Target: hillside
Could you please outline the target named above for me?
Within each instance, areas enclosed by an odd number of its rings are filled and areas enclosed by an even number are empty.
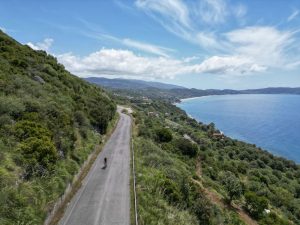
[[[129,79],[109,79],[101,77],[90,77],[84,79],[90,82],[97,84],[104,87],[108,87],[118,89],[139,89],[156,88],[165,90],[176,89],[185,89],[184,87],[175,85],[157,82],[146,81]]]
[[[43,224],[44,219],[56,200],[62,195],[65,189],[84,161],[100,141],[115,114],[116,106],[103,90],[84,81],[72,75],[52,56],[43,51],[35,51],[28,47],[20,44],[0,31],[0,175],[0,225],[23,224]]]
[[[209,124],[204,124],[188,117],[184,111],[164,100],[158,99],[146,99],[137,94],[133,97],[116,95],[112,93],[117,102],[130,105],[134,110],[134,144],[136,163],[138,204],[139,220],[140,224],[183,224],[196,224],[217,225],[221,224],[236,225],[244,224],[251,225],[285,225],[300,224],[300,167],[292,161],[274,155],[251,144],[232,139],[220,133],[213,123]]]

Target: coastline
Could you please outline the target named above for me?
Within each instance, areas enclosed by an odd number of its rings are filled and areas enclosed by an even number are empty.
[[[283,158],[287,160],[291,160],[292,161],[298,165],[300,164],[299,159],[293,155],[289,152],[287,152],[285,148],[278,149],[280,148],[274,148],[274,146],[265,146],[260,144],[262,143],[249,140],[247,137],[241,138],[240,135],[244,136],[242,135],[244,134],[236,135],[229,134],[223,126],[223,130],[221,127],[219,130],[221,129],[225,136],[231,139],[243,142],[251,145],[255,145],[258,148],[264,151],[266,151],[274,156],[279,158]],[[179,108],[185,112],[189,118],[194,119],[198,122],[205,124],[210,124],[202,120],[198,119],[190,114],[187,110],[179,106],[181,102],[177,102],[176,104],[175,102],[175,106]],[[206,96],[203,96],[199,97],[193,97],[191,98],[179,99],[183,102],[204,97],[208,97]],[[217,121],[211,121],[214,123],[217,123]],[[216,125],[217,130],[219,126]],[[287,154],[288,153],[287,155],[285,154],[285,150]]]

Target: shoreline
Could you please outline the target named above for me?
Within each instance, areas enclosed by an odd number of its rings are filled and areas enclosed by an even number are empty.
[[[224,136],[225,136],[233,140],[235,140],[246,143],[247,144],[253,145],[257,148],[263,151],[265,151],[277,158],[282,158],[286,160],[294,162],[296,165],[300,165],[300,162],[296,159],[293,157],[288,157],[279,152],[275,149],[269,148],[264,147],[257,143],[247,140],[247,137],[243,138],[237,137],[240,135],[231,135],[229,134],[225,131],[218,129],[217,124],[215,128],[224,134]],[[179,106],[181,102],[175,102],[174,105],[185,112],[188,117],[195,120],[199,123],[202,123],[208,125],[208,123],[206,123],[198,119],[197,119],[187,112],[186,110]],[[206,96],[203,96],[199,97],[195,97],[180,99],[182,102],[200,98],[203,97],[208,97]],[[215,123],[215,121],[211,121],[214,123]],[[209,95],[207,96],[211,96],[213,95]]]
[[[204,97],[217,96],[235,95],[294,95],[299,96],[300,94],[294,93],[230,93],[226,94],[212,94],[199,96],[193,97],[184,98],[180,99],[177,101],[172,102],[172,104],[175,104],[191,100]]]

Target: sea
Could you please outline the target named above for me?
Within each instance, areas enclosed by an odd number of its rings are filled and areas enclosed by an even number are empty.
[[[293,160],[299,164],[300,162],[300,95],[266,94],[243,94],[239,95],[225,95],[207,96],[196,98],[184,99],[176,105],[182,109],[193,118],[206,124],[213,122],[219,130],[229,137],[251,143],[268,151],[275,155],[284,157],[288,159]]]

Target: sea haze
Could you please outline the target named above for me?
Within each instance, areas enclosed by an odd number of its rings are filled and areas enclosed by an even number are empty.
[[[300,163],[300,95],[281,95],[247,94],[243,95],[233,95],[209,96],[184,100],[176,106],[184,110],[191,116],[199,121],[206,123],[214,122],[217,128],[224,132],[227,136],[254,144],[267,150],[275,155],[282,156]]]

